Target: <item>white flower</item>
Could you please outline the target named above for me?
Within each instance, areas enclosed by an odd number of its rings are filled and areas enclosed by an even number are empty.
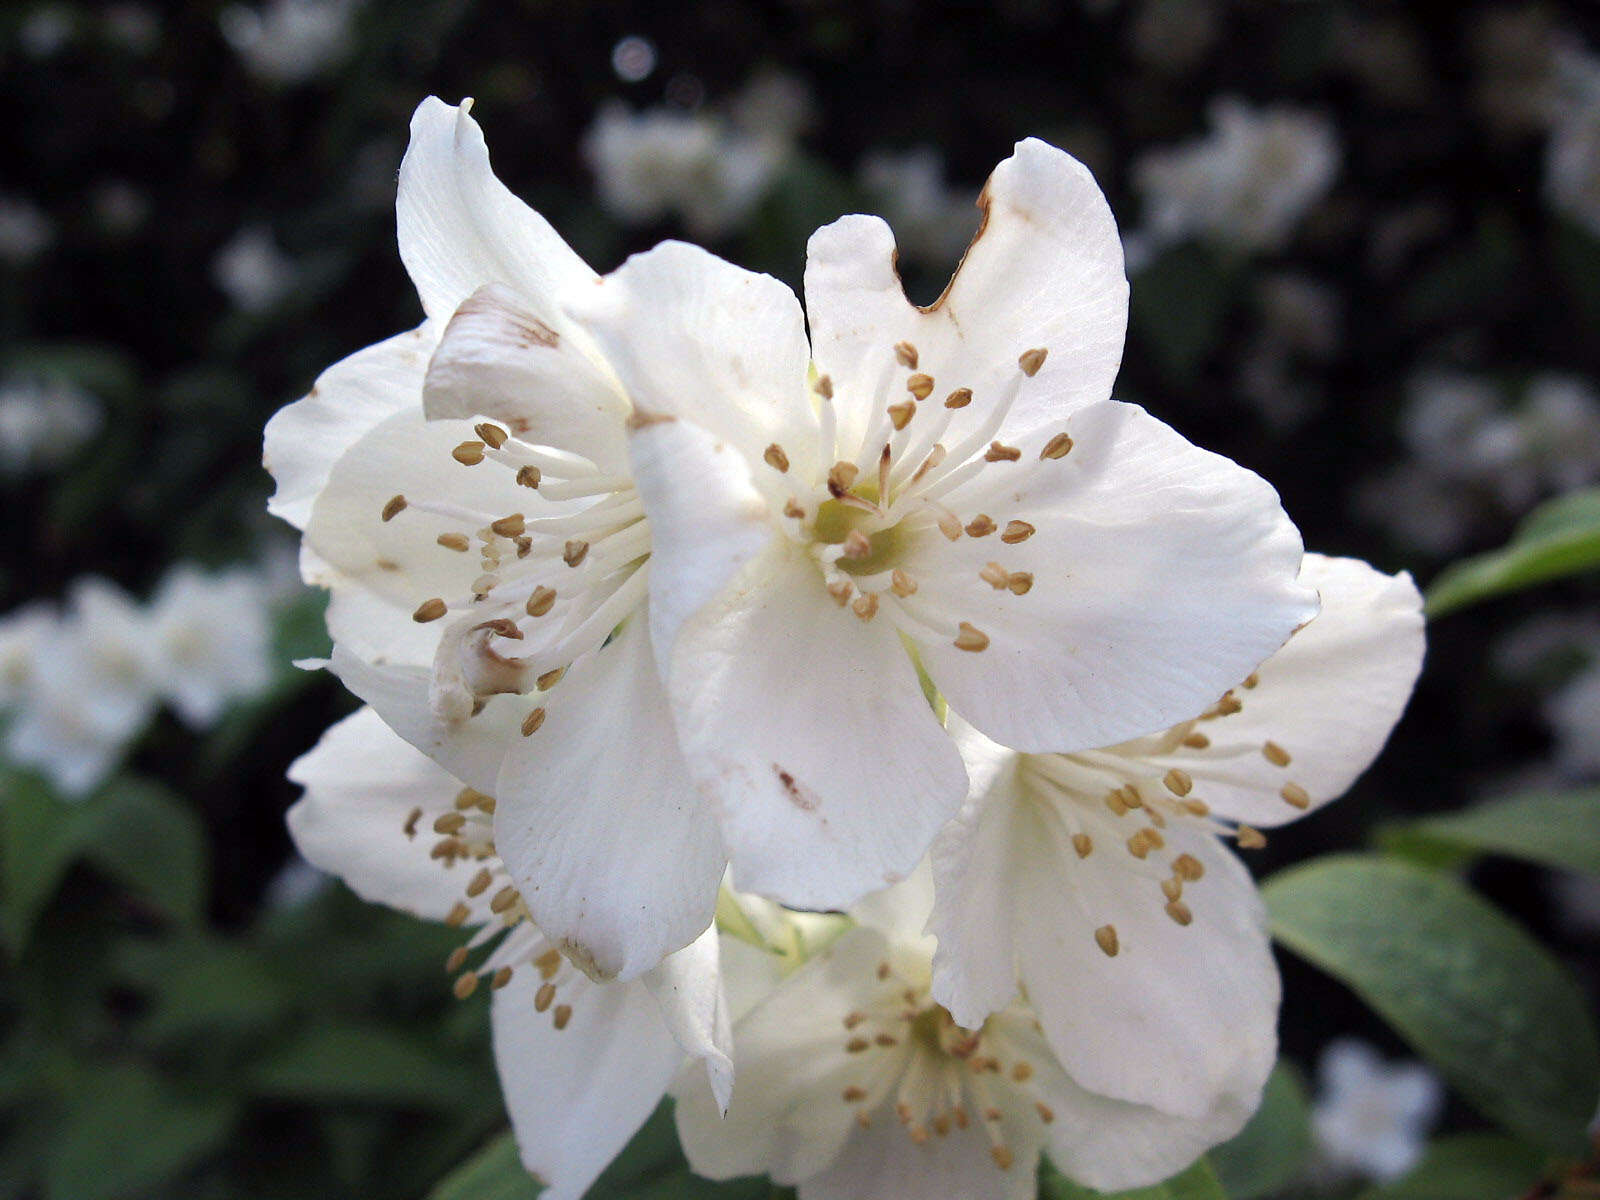
[[[170,569],[152,599],[149,615],[151,669],[159,691],[188,724],[201,728],[214,724],[229,701],[248,697],[264,688],[271,679],[269,615],[263,583],[242,569],[208,576],[187,563]]]
[[[217,285],[237,308],[245,312],[261,312],[271,307],[290,291],[297,273],[294,262],[283,252],[268,229],[260,226],[249,226],[242,229],[219,250],[213,262],[213,276]]]
[[[12,196],[0,196],[0,260],[10,264],[23,264],[33,259],[47,247],[54,238],[54,224],[49,217],[28,200]]]
[[[222,11],[218,20],[224,36],[254,76],[271,83],[286,85],[300,84],[330,69],[347,55],[351,46],[350,25],[360,0],[270,0],[263,9],[235,3]]]
[[[1551,205],[1592,234],[1600,238],[1600,60],[1574,47],[1564,46],[1553,55],[1552,122],[1545,156],[1545,193]]]
[[[689,1052],[702,1061],[723,1105],[730,1083],[728,1016],[718,981],[718,939],[712,930],[635,982],[596,984],[564,958],[560,947],[536,928],[493,845],[494,800],[461,784],[393,734],[369,708],[336,724],[289,772],[306,793],[288,814],[289,828],[305,860],[344,879],[359,896],[474,932],[448,965],[459,973],[454,991],[465,998],[484,980],[491,988],[495,1054],[503,1090],[526,1167],[542,1181],[551,1200],[580,1197],[657,1105]]]
[[[1211,134],[1181,146],[1148,152],[1135,167],[1134,182],[1145,198],[1147,232],[1158,243],[1197,237],[1245,252],[1277,250],[1284,245],[1305,213],[1327,192],[1337,172],[1341,153],[1333,126],[1317,115],[1277,106],[1256,110],[1234,97],[1222,97],[1210,107]]]
[[[734,1024],[734,1053],[741,1078],[724,1121],[704,1083],[687,1072],[675,1087],[677,1127],[692,1169],[715,1180],[765,1172],[779,1185],[796,1185],[801,1200],[961,1200],[1032,1197],[1041,1149],[1068,1176],[1092,1186],[1117,1190],[1167,1178],[1244,1124],[1257,1098],[1254,1093],[1229,1094],[1206,1113],[1175,1115],[1099,1093],[1066,1068],[1040,1034],[1032,1011],[1020,1000],[970,1029],[960,1027],[929,994],[931,939],[919,935],[929,908],[925,870],[906,883],[869,898],[854,913],[861,924],[774,987]]]
[[[81,445],[99,431],[104,419],[100,405],[90,394],[63,380],[13,376],[0,385],[0,475],[17,477],[36,470],[47,470],[65,462]]]
[[[1099,745],[1171,724],[1236,682],[1314,611],[1312,594],[1294,582],[1301,547],[1270,490],[1256,477],[1193,447],[1137,409],[1105,401],[1120,355],[1127,296],[1109,211],[1083,168],[1041,143],[1026,143],[990,182],[987,228],[941,306],[922,313],[900,294],[886,225],[851,217],[815,235],[808,277],[816,365],[795,296],[780,284],[671,242],[601,281],[491,174],[481,132],[465,113],[430,99],[418,111],[400,182],[400,246],[429,320],[338,365],[268,427],[267,453],[279,485],[273,510],[304,527],[307,578],[330,586],[335,670],[396,730],[470,785],[499,796],[495,840],[537,923],[602,976],[635,977],[706,927],[729,858],[739,886],[809,908],[839,907],[913,866],[966,790],[960,758],[926,701],[902,634],[967,718],[1025,746]]]
[[[973,1026],[1011,1001],[1020,980],[1051,1046],[1075,1080],[1100,1093],[1176,1115],[1199,1116],[1225,1096],[1246,1097],[1249,1112],[1274,1060],[1279,985],[1260,903],[1249,874],[1221,838],[1260,845],[1256,826],[1277,826],[1339,796],[1376,756],[1410,695],[1424,651],[1420,596],[1408,576],[1387,577],[1359,561],[1307,555],[1301,579],[1322,593],[1322,613],[1246,679],[1199,715],[1165,732],[1106,749],[1068,755],[1018,754],[958,726],[973,782],[971,798],[933,847],[936,904],[928,930],[939,938],[932,992],[963,1025]]]
[[[8,708],[21,702],[29,693],[41,652],[46,643],[58,633],[60,618],[51,606],[41,603],[32,603],[6,614],[0,621],[0,708]]]
[[[131,598],[107,581],[86,577],[73,586],[66,618],[34,642],[31,664],[5,735],[5,753],[12,761],[38,769],[68,796],[82,796],[99,783],[114,767],[128,741],[144,727],[155,702],[149,658],[148,623]]]
[[[601,202],[615,217],[629,224],[647,224],[671,215],[679,216],[694,236],[715,238],[737,227],[764,195],[784,154],[782,142],[740,132],[714,116],[679,112],[660,108],[634,114],[618,102],[604,106],[583,141],[583,155],[595,174]]]
[[[1318,1154],[1332,1175],[1356,1175],[1382,1182],[1397,1178],[1415,1165],[1423,1153],[1427,1134],[1438,1118],[1444,1097],[1437,1076],[1419,1063],[1386,1064],[1369,1044],[1347,1037],[1327,1045],[1319,1062],[1319,1093],[1312,1112],[1312,1127]]]
[[[939,266],[956,260],[970,239],[976,224],[972,194],[960,195],[946,183],[943,155],[933,146],[920,146],[901,152],[879,150],[870,152],[862,159],[857,172],[861,187],[873,198],[895,229],[900,248],[907,255]]]

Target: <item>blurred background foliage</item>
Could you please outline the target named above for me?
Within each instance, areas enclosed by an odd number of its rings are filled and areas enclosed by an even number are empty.
[[[329,3],[338,36],[270,46],[272,9],[191,0],[168,4],[9,3],[0,14],[0,92],[8,109],[0,265],[0,378],[60,381],[94,398],[103,419],[50,469],[1,477],[0,614],[100,573],[142,596],[179,559],[292,575],[292,539],[265,515],[260,428],[327,365],[420,319],[394,245],[393,188],[411,110],[424,95],[475,96],[499,173],[600,270],[686,226],[670,214],[626,224],[600,203],[583,141],[606,104],[727,112],[751,82],[777,72],[800,87],[798,130],[749,209],[696,237],[737,262],[799,284],[808,233],[843,212],[885,210],[860,163],[876,151],[937,147],[952,194],[970,199],[1017,137],[1044,136],[1087,161],[1128,231],[1144,222],[1134,167],[1149,150],[1203,135],[1208,104],[1221,94],[1308,109],[1331,121],[1343,150],[1336,176],[1283,245],[1254,253],[1193,239],[1154,247],[1135,261],[1130,336],[1118,393],[1272,480],[1311,547],[1436,579],[1459,554],[1515,548],[1440,579],[1427,670],[1390,750],[1345,799],[1274,837],[1251,861],[1262,877],[1316,855],[1378,847],[1386,857],[1330,859],[1279,877],[1269,890],[1285,954],[1284,1066],[1256,1123],[1197,1177],[1150,1196],[1299,1195],[1309,1154],[1308,1079],[1321,1048],[1341,1034],[1425,1056],[1455,1086],[1421,1175],[1364,1197],[1531,1195],[1540,1176],[1572,1168],[1595,1097],[1591,1016],[1600,980],[1595,794],[1557,751],[1547,701],[1588,666],[1596,584],[1572,574],[1598,561],[1594,495],[1529,525],[1532,502],[1474,506],[1447,540],[1407,535],[1418,497],[1381,486],[1411,455],[1403,415],[1419,372],[1461,371],[1515,396],[1544,374],[1600,379],[1600,236],[1547,198],[1549,119],[1530,115],[1554,40],[1600,48],[1600,14],[1588,3],[1414,5],[1367,0],[1009,0],[989,5],[898,0],[691,0],[685,4]],[[332,680],[287,665],[322,648],[319,602],[285,587],[277,603],[274,682],[200,733],[159,715],[90,800],[72,804],[21,768],[0,774],[0,1197],[494,1197],[532,1194],[508,1156],[482,998],[451,1000],[442,967],[454,934],[363,904],[294,863],[281,817],[294,796],[283,770],[352,704]],[[1396,905],[1437,915],[1439,937],[1474,921],[1506,939],[1480,952],[1521,967],[1527,994],[1474,1044],[1439,1030],[1441,1002],[1479,979],[1406,973],[1415,962],[1351,962],[1343,950],[1373,933],[1337,927],[1355,886],[1396,888]],[[769,1186],[688,1182],[663,1113],[593,1194],[768,1196]],[[1283,338],[1273,287],[1284,278],[1312,285],[1326,317],[1308,342]],[[1484,1097],[1484,1076],[1549,1053],[1551,1076],[1505,1103]],[[955,252],[906,255],[912,298],[931,301],[954,265]],[[1511,790],[1525,807],[1466,819],[1444,817]],[[1083,1195],[1046,1169],[1043,1195]]]

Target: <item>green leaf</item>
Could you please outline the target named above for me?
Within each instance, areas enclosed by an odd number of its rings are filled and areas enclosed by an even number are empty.
[[[1600,875],[1600,788],[1561,793],[1531,793],[1479,805],[1463,812],[1382,828],[1376,836],[1385,849],[1412,857],[1443,861],[1469,859],[1480,854],[1499,854],[1557,868]]]
[[[228,1033],[259,1033],[270,1031],[288,1012],[293,1000],[286,985],[252,946],[211,937],[194,936],[159,944],[126,943],[120,948],[119,965],[131,984],[150,994],[150,1008],[137,1027],[144,1038],[157,1043]]]
[[[508,1133],[498,1136],[449,1175],[429,1193],[429,1200],[533,1200],[543,1189],[521,1165],[514,1137]]]
[[[1538,508],[1523,521],[1509,544],[1502,549],[1453,564],[1438,575],[1428,590],[1426,612],[1433,619],[1487,599],[1564,577],[1600,568],[1600,487],[1561,496]]]
[[[0,772],[0,931],[15,955],[23,951],[37,917],[51,898],[81,847],[90,825],[81,806],[68,806],[51,795],[46,785],[35,776],[15,771]]]
[[[1522,929],[1451,876],[1402,862],[1362,854],[1327,857],[1276,875],[1262,889],[1278,940],[1356,991],[1485,1115],[1531,1140],[1560,1149],[1579,1149],[1600,1085],[1600,1057],[1593,1023],[1580,989],[1554,958]]]
[[[1301,1177],[1311,1150],[1310,1112],[1305,1086],[1297,1070],[1288,1062],[1280,1062],[1268,1079],[1260,1108],[1240,1133],[1211,1152],[1210,1159],[1224,1191],[1233,1200],[1251,1200],[1280,1193]]]
[[[1441,1138],[1430,1146],[1421,1162],[1398,1181],[1360,1193],[1358,1200],[1461,1200],[1467,1196],[1479,1200],[1498,1200],[1526,1194],[1546,1171],[1546,1154],[1517,1140],[1495,1134],[1473,1133]]]
[[[258,1064],[246,1084],[256,1095],[318,1103],[337,1102],[371,1103],[424,1108],[454,1108],[472,1103],[480,1083],[479,1076],[423,1040],[384,1028],[348,1025],[312,1027]]]
[[[175,920],[190,927],[201,922],[209,887],[206,835],[197,815],[179,797],[152,782],[122,777],[113,780],[93,801],[94,824],[84,846],[84,855],[104,873],[134,890]]]
[[[1040,1200],[1154,1200],[1229,1200],[1209,1161],[1202,1159],[1180,1174],[1158,1185],[1115,1193],[1105,1193],[1084,1187],[1066,1178],[1047,1159],[1041,1161],[1039,1193]]]
[[[139,1192],[173,1177],[215,1151],[227,1138],[239,1114],[236,1103],[221,1098],[191,1099],[176,1094],[162,1079],[145,1069],[129,1065],[84,1072],[79,1092],[69,1099],[65,1118],[50,1146],[46,1171],[48,1196],[53,1200],[110,1200]]]

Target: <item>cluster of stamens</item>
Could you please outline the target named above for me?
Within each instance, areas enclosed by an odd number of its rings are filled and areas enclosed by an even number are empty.
[[[430,830],[439,837],[431,846],[429,856],[443,869],[468,873],[462,895],[445,918],[446,924],[459,929],[476,917],[481,922],[466,943],[457,947],[446,960],[445,970],[456,977],[451,990],[462,1000],[474,994],[483,980],[495,991],[508,985],[516,970],[536,970],[541,981],[533,1004],[538,1013],[550,1012],[554,1029],[564,1029],[573,1015],[570,1003],[556,1004],[557,988],[572,969],[563,954],[534,926],[520,892],[511,881],[494,847],[492,823],[496,800],[469,787],[458,791],[451,805],[433,817]],[[426,812],[418,806],[409,812],[402,829],[409,840],[419,837]],[[492,947],[476,966],[468,967],[469,960],[484,947]]]
[[[1016,1089],[1027,1093],[1041,1122],[1052,1123],[1055,1113],[1027,1087],[1035,1071],[1028,1059],[1009,1052],[1001,1037],[985,1031],[969,1031],[957,1025],[946,1010],[928,997],[926,987],[900,977],[887,960],[876,968],[877,989],[867,1005],[846,1015],[842,1020],[845,1053],[863,1059],[864,1083],[846,1086],[840,1099],[855,1109],[855,1121],[865,1129],[891,1113],[913,1143],[920,1145],[980,1122],[989,1140],[991,1160],[1004,1171],[1016,1161],[1006,1134],[1007,1114],[995,1096],[998,1089]]]
[[[934,529],[951,541],[994,536],[1000,546],[1017,546],[1037,532],[1030,522],[978,512],[963,518],[949,506],[955,492],[990,464],[1019,463],[1023,452],[996,439],[1025,381],[1041,370],[1048,352],[1040,347],[1020,356],[1017,373],[993,400],[981,421],[950,447],[943,443],[956,413],[974,403],[974,390],[958,386],[937,403],[935,378],[919,370],[919,352],[909,341],[894,345],[876,392],[880,406],[875,424],[866,433],[854,457],[840,457],[832,380],[824,374],[813,385],[818,417],[818,461],[832,464],[812,489],[790,475],[791,455],[776,442],[765,449],[764,461],[791,489],[781,511],[793,523],[788,532],[811,547],[828,594],[865,622],[891,610],[899,626],[916,635],[948,640],[960,649],[979,653],[989,646],[989,636],[971,622],[949,612],[899,562],[905,545]],[[1023,597],[1034,587],[1032,573],[1007,569],[1001,550],[978,574],[997,591]],[[1072,449],[1072,438],[1062,431],[1044,444],[1039,459],[1060,460]],[[895,390],[895,379],[902,374],[903,393]]]

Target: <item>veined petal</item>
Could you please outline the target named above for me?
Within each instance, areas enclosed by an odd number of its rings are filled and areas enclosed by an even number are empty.
[[[1047,1107],[1053,1119],[1039,1129],[1055,1167],[1073,1180],[1100,1190],[1117,1192],[1152,1185],[1181,1171],[1209,1149],[1238,1133],[1260,1102],[1260,1084],[1221,1092],[1212,1107],[1201,1114],[1177,1116],[1150,1107],[1096,1094],[1082,1087],[1058,1064],[1033,1023],[1013,1011],[998,1015],[991,1024],[996,1036],[1034,1068],[1027,1088]],[[1038,1112],[1015,1112],[1013,1128]],[[1098,1036],[1087,1029],[1080,1036]]]
[[[664,673],[669,668],[679,628],[728,584],[738,571],[781,534],[772,525],[765,502],[751,484],[748,463],[734,449],[700,426],[667,417],[632,421],[629,435],[635,484],[651,520],[650,619],[653,642]]]
[[[686,1156],[696,1173],[714,1180],[767,1172],[777,1182],[790,1184],[810,1178],[831,1163],[857,1126],[853,1108],[840,1100],[843,1088],[870,1084],[872,1067],[863,1057],[847,1054],[845,1018],[864,1000],[887,945],[876,931],[856,928],[801,968],[738,1023],[734,1036],[734,1058],[740,1074],[732,1102],[723,1118],[700,1072],[687,1072],[674,1084],[677,1126]]]
[[[1256,670],[1246,686],[1233,689],[1237,710],[1201,722],[1195,727],[1211,743],[1204,750],[1183,745],[1153,760],[1157,774],[1175,766],[1190,773],[1206,802],[1221,816],[1259,826],[1278,826],[1343,794],[1376,757],[1405,708],[1422,664],[1425,638],[1421,597],[1408,574],[1386,575],[1358,560],[1306,555],[1300,581],[1319,590],[1321,613]]]
[[[966,782],[958,754],[923,697],[910,659],[888,621],[860,621],[842,611],[818,583],[816,566],[804,550],[781,539],[748,565],[734,583],[683,626],[673,651],[669,681],[678,733],[691,774],[716,802],[737,886],[803,909],[838,908],[911,872],[940,826],[960,804]]]
[[[1036,139],[1026,139],[993,172],[979,200],[981,215],[975,236],[945,294],[927,310],[913,307],[904,297],[894,265],[894,242],[887,226],[875,218],[848,216],[814,233],[809,246],[805,291],[817,370],[831,377],[839,400],[841,435],[865,432],[864,406],[876,388],[885,353],[902,340],[917,349],[917,369],[934,378],[940,396],[957,387],[972,388],[978,399],[953,425],[957,430],[974,420],[1015,374],[1024,352],[1044,348],[1048,356],[1015,404],[1003,435],[1008,442],[1085,404],[1108,398],[1120,363],[1126,325],[1128,292],[1120,241],[1110,209],[1088,170],[1066,153]]]
[[[685,1056],[662,1020],[658,1006],[643,983],[593,985],[581,979],[564,986],[573,1012],[565,1028],[556,1029],[548,1013],[539,1012],[536,1001],[540,979],[536,971],[518,970],[504,987],[494,992],[491,1009],[496,1064],[524,1166],[546,1185],[540,1196],[553,1200],[578,1200],[655,1109]]]
[[[419,327],[363,349],[324,370],[305,397],[279,410],[266,424],[263,463],[278,484],[268,504],[268,511],[302,530],[310,519],[313,504],[337,461],[350,446],[377,424],[398,412],[415,407],[421,394],[423,375],[437,339],[437,328],[426,322]]]
[[[567,288],[592,284],[596,276],[541,216],[518,199],[494,176],[480,126],[469,116],[471,100],[457,107],[430,96],[418,106],[411,121],[411,140],[400,169],[397,205],[399,251],[429,317],[445,322],[468,296],[488,282],[504,283],[518,290],[542,320],[555,324],[561,321],[554,297]]]
[[[713,815],[684,768],[673,736],[671,715],[656,672],[645,620],[630,619],[606,646],[577,660],[544,704],[548,716],[533,736],[512,738],[496,790],[495,842],[536,924],[598,978],[634,979],[691,942],[711,923],[725,860]]]
[[[1201,450],[1137,407],[1109,401],[1078,410],[1065,425],[1075,445],[1063,459],[1041,458],[1038,444],[1023,442],[1021,461],[996,463],[945,499],[962,513],[985,513],[998,526],[1024,521],[1036,531],[1014,545],[993,534],[955,541],[928,536],[909,550],[907,565],[931,603],[987,634],[988,646],[977,654],[940,639],[920,642],[927,669],[954,709],[984,733],[1007,746],[1030,752],[1063,752],[1105,746],[1173,725],[1201,711],[1267,657],[1316,612],[1315,593],[1297,581],[1301,542],[1269,484],[1223,457]],[[1032,576],[1025,595],[992,586],[986,573],[991,560],[1008,572]]]
[[[339,877],[360,897],[429,919],[442,920],[463,897],[463,884],[474,867],[446,864],[430,856],[426,839],[436,816],[451,809],[461,783],[394,733],[369,706],[328,728],[316,746],[290,766],[287,778],[304,788],[304,795],[287,813],[288,828],[301,855],[314,866]],[[481,898],[482,918],[488,917],[487,897]]]
[[[810,355],[800,303],[788,287],[772,277],[742,270],[693,245],[669,241],[636,256],[574,301],[573,310],[594,331],[642,417],[668,415],[698,425],[742,452],[763,489],[782,496],[781,477],[761,461],[768,445],[780,444],[796,470],[815,478],[818,468],[814,417],[805,387]]]
[[[616,380],[590,357],[569,332],[566,336],[539,318],[520,295],[503,284],[491,283],[474,291],[452,315],[427,370],[423,395],[424,409],[429,419],[486,416],[504,422],[518,438],[582,455],[613,475],[625,466],[624,424],[629,405]]]
[[[1017,993],[1018,967],[1013,915],[1016,879],[1029,853],[1015,841],[1028,832],[1016,815],[1025,801],[1018,773],[1020,755],[989,740],[952,712],[947,724],[965,760],[970,780],[969,795],[955,819],[940,832],[930,855],[936,893],[928,928],[939,943],[933,957],[932,994],[962,1027],[978,1029],[989,1015],[1007,1006]]]
[[[1014,805],[1014,843],[1030,851],[1015,867],[1013,915],[1021,978],[1052,1050],[1075,1082],[1089,1091],[1185,1117],[1203,1117],[1227,1094],[1247,1094],[1262,1087],[1275,1059],[1279,981],[1269,944],[1263,908],[1247,870],[1200,822],[1172,821],[1162,832],[1164,849],[1137,859],[1122,845],[1102,839],[1082,858],[1070,842],[1069,827],[1044,804]],[[1182,853],[1202,864],[1203,877],[1184,886],[1180,915],[1170,909],[1160,885]],[[1115,1022],[1116,1037],[1105,1036],[1103,1022]],[[1113,936],[1104,944],[1095,932],[1109,928]]]
[[[705,1064],[708,1080],[719,1108],[726,1111],[734,1082],[731,1019],[728,997],[721,983],[719,936],[714,924],[685,948],[667,956],[660,965],[643,974],[642,981],[656,999],[664,1022],[684,1051]]]
[[[1036,1195],[1036,1168],[1042,1133],[1036,1142],[1008,1144],[1015,1161],[1003,1172],[992,1162],[988,1136],[979,1120],[918,1145],[898,1123],[884,1118],[865,1128],[856,1128],[838,1156],[827,1169],[798,1183],[799,1200],[968,1200],[1025,1200]]]

